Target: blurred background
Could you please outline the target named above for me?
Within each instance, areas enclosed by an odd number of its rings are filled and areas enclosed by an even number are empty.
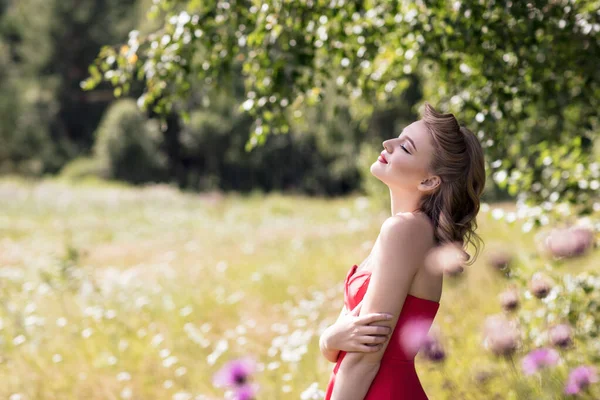
[[[229,361],[251,356],[257,364],[244,368],[256,399],[321,398],[332,367],[318,352],[318,337],[341,310],[345,272],[366,257],[389,210],[388,188],[369,173],[386,139],[399,135],[404,126],[418,119],[424,101],[452,113],[478,136],[486,153],[487,184],[478,221],[486,247],[476,263],[458,277],[449,277],[435,324],[445,357],[419,358],[419,373],[430,398],[517,399],[600,398],[595,367],[600,364],[600,279],[598,272],[600,121],[600,1],[466,1],[446,2],[348,1],[52,0],[0,0],[0,377],[0,397],[12,399],[193,399],[244,398],[245,385],[222,388],[213,381],[214,374],[231,372]],[[493,340],[480,324],[495,313],[520,326],[515,337]],[[533,378],[519,363],[532,351],[541,348],[551,354],[537,363]],[[551,334],[557,325],[563,341]]]

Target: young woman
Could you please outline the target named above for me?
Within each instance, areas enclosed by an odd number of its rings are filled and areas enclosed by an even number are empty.
[[[472,264],[479,252],[481,240],[475,233],[477,226],[475,219],[480,207],[480,197],[486,183],[483,149],[475,135],[460,125],[452,114],[441,114],[426,103],[423,118],[405,127],[399,137],[384,141],[381,156],[371,167],[370,172],[390,188],[392,217],[385,220],[369,257],[359,266],[353,265],[345,278],[344,308],[337,321],[324,332],[320,339],[321,351],[328,360],[336,363],[327,388],[325,400],[427,400],[415,370],[414,359],[418,350],[407,346],[402,331],[407,324],[418,319],[427,321],[429,328],[437,312],[442,290],[443,272],[425,262],[426,255],[434,248],[446,243],[458,243],[465,249],[470,242],[476,247],[475,257],[467,264]],[[465,252],[465,260],[472,258]]]

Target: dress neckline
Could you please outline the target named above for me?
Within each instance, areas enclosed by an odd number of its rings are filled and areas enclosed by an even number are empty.
[[[348,276],[349,279],[351,277],[358,273],[359,274],[365,274],[371,275],[371,271],[367,270],[364,269],[359,271],[358,269],[358,265],[354,264],[352,268],[351,272]],[[411,294],[407,294],[407,297],[411,297],[415,299],[435,304],[436,305],[440,305],[440,302],[428,299],[415,296]]]

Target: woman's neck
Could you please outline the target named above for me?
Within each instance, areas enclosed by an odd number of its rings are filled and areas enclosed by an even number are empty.
[[[396,215],[400,213],[414,213],[420,211],[419,205],[421,197],[421,194],[417,192],[408,192],[390,188],[391,208],[392,215]]]

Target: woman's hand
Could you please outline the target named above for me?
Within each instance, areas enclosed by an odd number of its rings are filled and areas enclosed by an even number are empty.
[[[327,349],[334,349],[349,352],[374,352],[380,349],[382,345],[389,337],[392,329],[387,326],[374,324],[377,322],[392,319],[391,315],[384,313],[372,313],[367,315],[359,316],[360,309],[362,305],[361,301],[352,311],[341,318],[335,323],[329,327],[326,335],[324,344]]]

